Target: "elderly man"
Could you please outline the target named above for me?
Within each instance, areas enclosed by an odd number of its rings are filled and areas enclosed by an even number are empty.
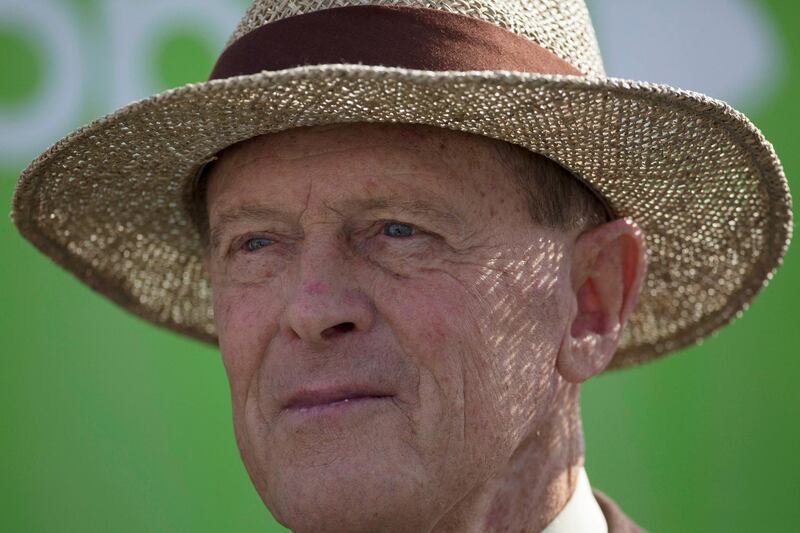
[[[534,154],[492,139],[427,127],[366,124],[299,129],[254,139],[226,151],[209,175],[208,194],[210,236],[207,257],[222,355],[230,379],[237,441],[253,483],[278,520],[297,531],[539,531],[563,509],[583,473],[583,444],[578,407],[578,384],[607,367],[640,290],[645,271],[644,238],[635,223],[622,219],[597,225],[604,213],[602,204],[576,180]],[[604,520],[589,492],[576,501],[579,511],[566,530],[596,530]]]
[[[627,532],[640,530],[607,496],[591,489],[584,467],[578,384],[607,369],[638,364],[687,345],[714,331],[743,309],[774,271],[787,245],[791,218],[787,184],[771,146],[748,120],[721,102],[672,88],[605,78],[588,16],[581,1],[440,2],[253,3],[215,67],[209,80],[137,102],[72,134],[34,161],[19,180],[12,216],[25,237],[92,287],[149,321],[219,346],[230,383],[236,440],[254,487],[277,520],[296,531],[468,531]]]

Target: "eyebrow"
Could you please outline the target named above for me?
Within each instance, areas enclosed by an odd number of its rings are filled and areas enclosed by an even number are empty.
[[[336,212],[349,212],[387,210],[397,211],[421,217],[445,226],[454,231],[460,230],[464,225],[464,219],[447,207],[443,207],[421,200],[405,200],[396,198],[379,197],[374,198],[355,200],[349,200],[339,203]],[[235,221],[244,220],[258,221],[269,219],[290,220],[294,218],[288,211],[268,206],[257,204],[246,204],[219,214],[217,223],[210,233],[210,239],[213,249],[217,249],[226,227]]]
[[[345,210],[356,211],[363,211],[392,210],[422,217],[449,227],[453,229],[458,229],[464,224],[464,220],[453,210],[446,206],[441,208],[444,203],[435,198],[438,204],[420,200],[407,200],[395,198],[379,197],[359,200],[348,200],[340,203]]]
[[[245,220],[258,221],[268,219],[278,219],[287,220],[291,218],[288,212],[283,210],[257,204],[246,204],[224,212],[219,215],[217,224],[210,232],[210,240],[212,249],[216,250],[219,246],[224,230],[232,223],[241,220]]]

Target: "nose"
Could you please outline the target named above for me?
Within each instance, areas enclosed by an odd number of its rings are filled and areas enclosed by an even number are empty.
[[[289,337],[316,344],[324,343],[344,335],[368,331],[374,321],[374,307],[368,296],[359,288],[352,263],[345,252],[337,243],[312,243],[307,240],[298,258],[298,265],[288,290],[287,301],[281,321],[281,330]]]

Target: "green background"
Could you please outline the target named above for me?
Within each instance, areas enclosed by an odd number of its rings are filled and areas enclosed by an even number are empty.
[[[240,461],[233,437],[227,382],[217,351],[146,324],[94,293],[36,252],[4,216],[0,221],[0,336],[3,355],[0,387],[0,531],[281,531],[260,502]],[[587,442],[586,466],[592,485],[610,495],[640,525],[654,531],[800,531],[800,380],[800,326],[796,314],[800,285],[799,246],[791,246],[782,269],[743,317],[703,344],[647,365],[598,377],[583,386],[582,408]],[[795,194],[800,190],[797,126],[800,121],[800,5],[782,0],[760,1],[779,34],[785,53],[781,84],[756,108],[742,108],[777,149]],[[30,36],[0,19],[0,113],[12,113],[34,98],[50,67]],[[175,28],[155,44],[150,62],[158,90],[206,78],[219,48],[189,24]],[[81,30],[104,36],[97,1],[65,1],[80,17]],[[0,161],[0,197],[9,210],[16,178],[34,154],[27,154],[27,161]],[[77,126],[105,111],[88,90]]]

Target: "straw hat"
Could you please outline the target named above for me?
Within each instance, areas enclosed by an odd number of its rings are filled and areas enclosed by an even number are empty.
[[[79,279],[133,313],[156,324],[209,343],[216,343],[210,284],[201,265],[201,241],[191,221],[187,198],[198,170],[224,147],[254,136],[301,126],[362,121],[416,123],[480,134],[517,144],[552,158],[599,192],[616,216],[634,218],[646,233],[650,273],[610,369],[635,364],[701,340],[742,312],[779,266],[791,233],[790,195],[783,171],[770,143],[746,117],[722,102],[697,93],[654,84],[605,77],[593,29],[583,0],[297,0],[290,2],[256,0],[242,19],[207,82],[186,85],[125,106],[65,137],[32,162],[22,173],[14,196],[11,216],[24,237]]]

